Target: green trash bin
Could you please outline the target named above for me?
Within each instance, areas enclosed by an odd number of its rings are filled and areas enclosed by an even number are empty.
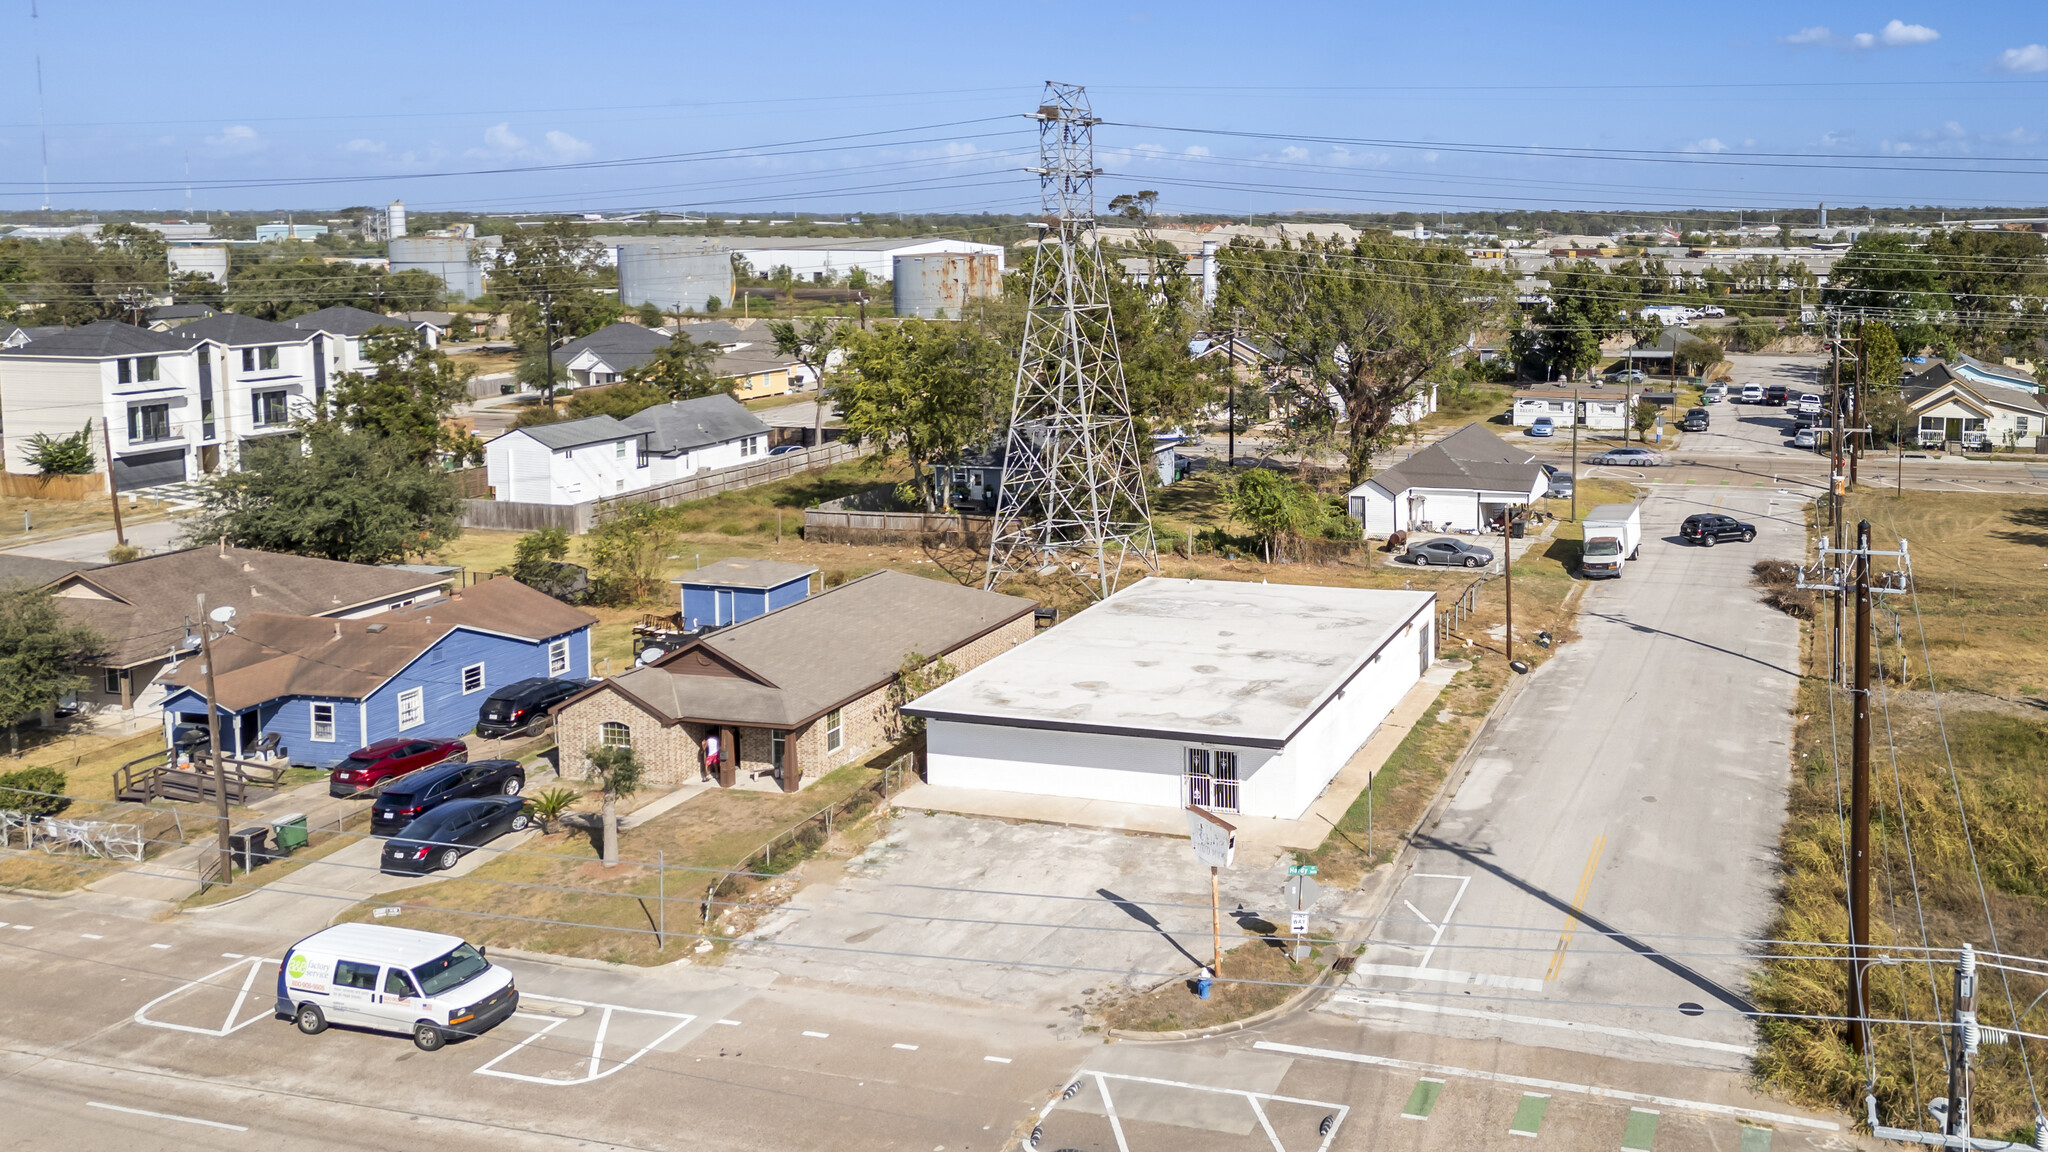
[[[287,855],[309,845],[309,829],[307,816],[303,814],[290,814],[277,817],[272,822],[272,838],[278,850],[283,854]]]

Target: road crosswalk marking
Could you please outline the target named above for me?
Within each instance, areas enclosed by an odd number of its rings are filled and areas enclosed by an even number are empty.
[[[1421,1078],[1416,1084],[1409,1096],[1402,1113],[1403,1118],[1418,1120],[1427,1120],[1441,1096],[1444,1084],[1441,1079]]]
[[[1658,1123],[1659,1113],[1655,1110],[1632,1108],[1626,1123],[1621,1147],[1626,1152],[1647,1152],[1651,1149]]]
[[[1511,1134],[1529,1137],[1537,1136],[1548,1107],[1549,1098],[1546,1094],[1524,1093],[1513,1117],[1509,1130]]]

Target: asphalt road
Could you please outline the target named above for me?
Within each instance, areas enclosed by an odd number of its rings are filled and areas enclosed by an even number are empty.
[[[1618,580],[1589,586],[1578,619],[1582,638],[1542,666],[1474,750],[1471,770],[1438,824],[1427,832],[1346,993],[1325,1007],[1386,1028],[1456,1036],[1498,1036],[1520,1043],[1726,1069],[1742,1068],[1753,1040],[1744,991],[1747,945],[1769,921],[1776,837],[1784,812],[1797,663],[1795,622],[1759,604],[1748,575],[1753,561],[1802,553],[1801,497],[1787,492],[1659,486],[1645,503],[1642,554]],[[1699,548],[1677,542],[1676,527],[1685,514],[1722,510],[1759,526],[1755,543]]]

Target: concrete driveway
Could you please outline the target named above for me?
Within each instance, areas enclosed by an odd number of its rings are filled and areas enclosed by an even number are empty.
[[[1786,800],[1798,640],[1796,622],[1761,605],[1748,579],[1754,560],[1802,554],[1801,497],[1769,490],[1692,490],[1665,485],[1645,503],[1642,557],[1618,580],[1589,587],[1578,619],[1582,638],[1536,672],[1519,698],[1475,748],[1472,768],[1437,826],[1425,833],[1344,994],[1324,1007],[1390,1028],[1489,1037],[1605,1055],[1654,1049],[1673,1062],[1740,1068],[1754,1039],[1745,998],[1748,944],[1769,922],[1778,833]],[[1759,525],[1755,543],[1704,549],[1677,543],[1676,526],[1688,513],[1722,510]]]
[[[517,848],[539,833],[531,828],[524,832],[503,836],[488,846],[469,851],[453,869],[412,878],[382,874],[378,869],[380,853],[387,841],[368,835],[245,896],[192,910],[189,914],[211,925],[303,934],[328,926],[338,914],[366,899],[439,880],[464,876],[506,851]]]

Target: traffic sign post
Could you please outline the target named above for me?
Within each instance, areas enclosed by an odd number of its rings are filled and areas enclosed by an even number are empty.
[[[1213,965],[1211,971],[1216,977],[1221,977],[1220,910],[1220,894],[1218,872],[1221,867],[1231,866],[1234,860],[1234,826],[1204,809],[1189,806],[1187,810],[1191,845],[1198,861],[1208,865],[1211,873]]]
[[[1297,876],[1312,876],[1318,874],[1318,866],[1313,864],[1293,864],[1288,866],[1287,872],[1290,877]]]

